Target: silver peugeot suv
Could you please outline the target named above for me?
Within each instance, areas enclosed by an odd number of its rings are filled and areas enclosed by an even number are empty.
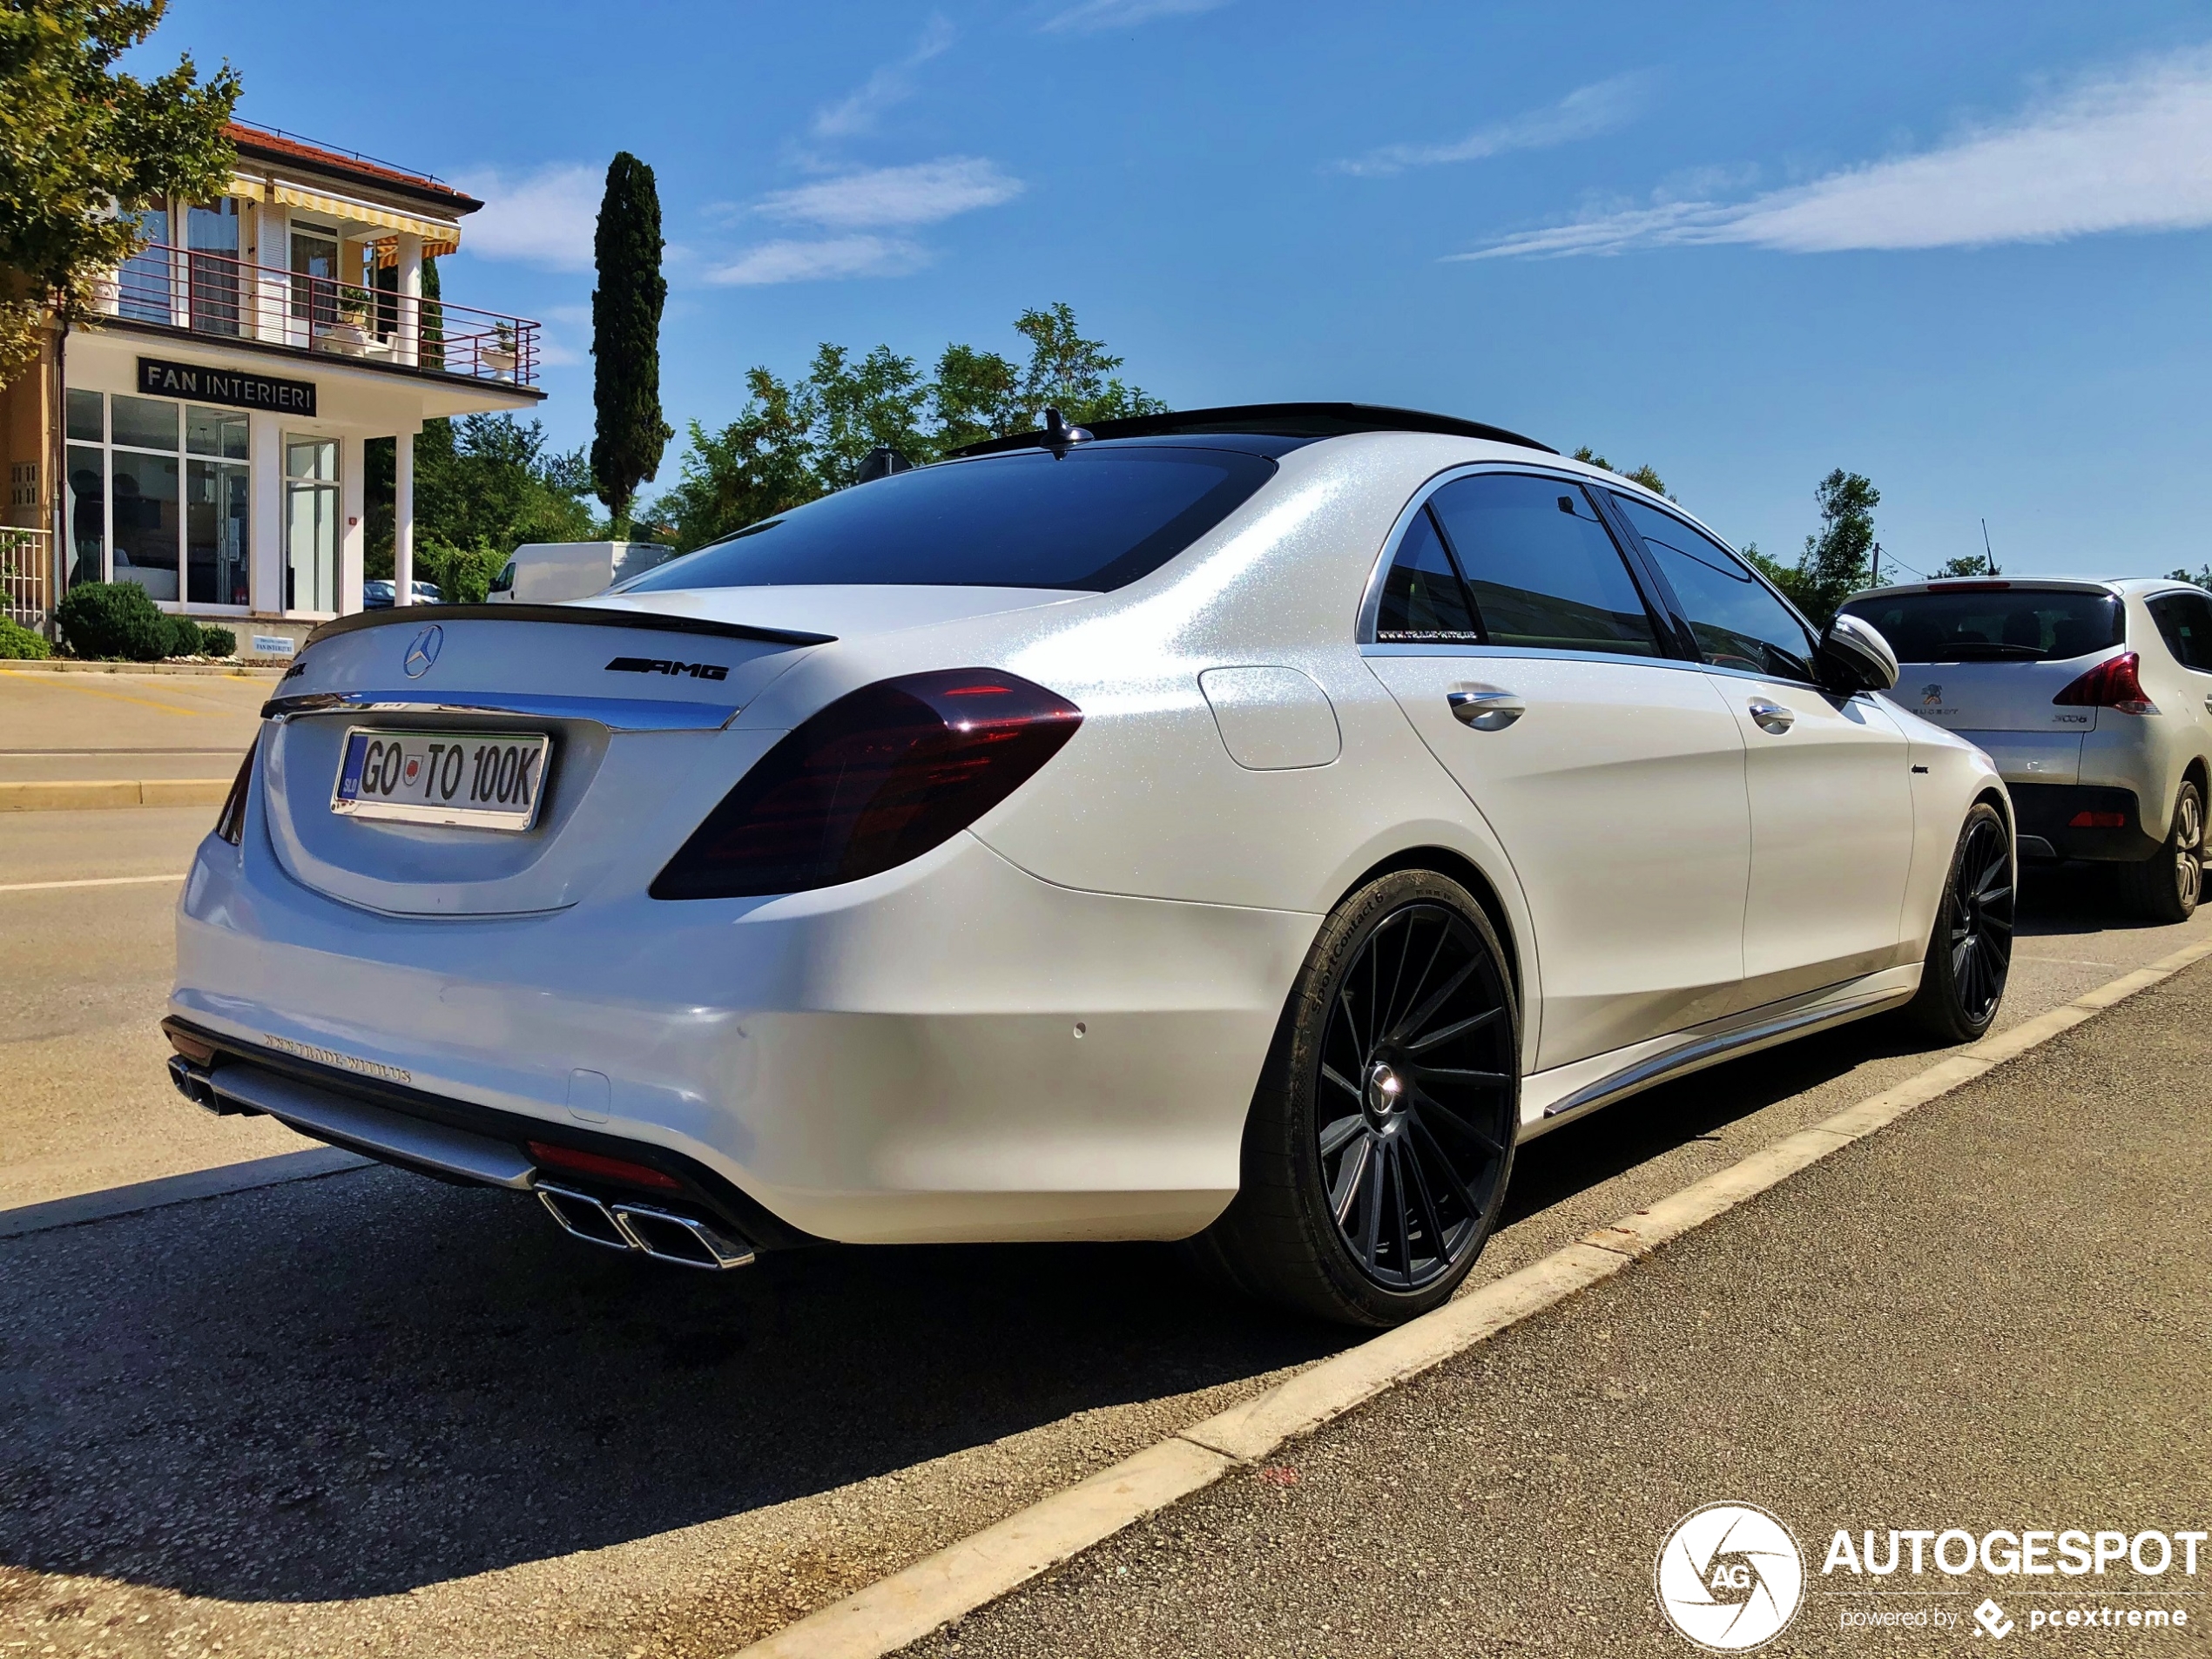
[[[2172,580],[1969,579],[1890,586],[1854,596],[1842,609],[1873,625],[1893,647],[1903,671],[1892,699],[1976,744],[1993,759],[2013,799],[2021,858],[2115,862],[2129,907],[2153,921],[2180,922],[2193,914],[2201,892],[2212,735],[2212,594]]]

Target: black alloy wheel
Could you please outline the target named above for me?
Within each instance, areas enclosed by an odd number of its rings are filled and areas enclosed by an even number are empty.
[[[1514,1058],[1502,1043],[1510,1026],[1508,1004],[1487,950],[1464,919],[1440,903],[1417,902],[1387,913],[1366,935],[1334,988],[1319,1055],[1316,1144],[1329,1211],[1340,1238],[1366,1278],[1389,1291],[1419,1291],[1458,1267],[1486,1232],[1512,1139]]]
[[[1240,1291],[1342,1323],[1393,1325],[1440,1304],[1465,1276],[1496,1222],[1509,1178],[1519,1115],[1520,1015],[1502,947],[1485,913],[1461,885],[1431,870],[1402,870],[1375,879],[1344,900],[1322,926],[1286,1007],[1247,1118],[1239,1191],[1225,1213],[1188,1247],[1200,1265]]]
[[[1921,987],[1909,1009],[1917,1021],[1932,1034],[1952,1042],[1972,1042],[1986,1034],[2000,1006],[2008,981],[2015,925],[2016,880],[2012,833],[2003,816],[1986,801],[1970,809],[1952,862],[1924,968]]]

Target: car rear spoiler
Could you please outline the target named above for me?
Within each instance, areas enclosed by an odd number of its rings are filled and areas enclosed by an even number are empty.
[[[626,628],[752,640],[796,647],[833,643],[837,637],[632,609],[505,603],[500,604],[422,605],[364,610],[323,623],[310,634],[301,651],[324,638],[365,629],[408,624],[421,626],[448,622],[502,621]]]

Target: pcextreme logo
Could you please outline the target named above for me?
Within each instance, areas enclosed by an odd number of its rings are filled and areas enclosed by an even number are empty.
[[[1763,1646],[1786,1629],[1800,1608],[1804,1588],[1804,1563],[1794,1537],[1779,1520],[1761,1507],[1723,1501],[1702,1507],[1678,1521],[1662,1546],[1654,1573],[1659,1606],[1677,1631],[1690,1642],[1716,1652],[1743,1652]]]

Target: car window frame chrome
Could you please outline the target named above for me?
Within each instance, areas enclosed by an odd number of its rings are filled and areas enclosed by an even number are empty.
[[[1697,668],[1704,665],[1683,657],[1686,637],[1678,615],[1661,601],[1664,590],[1656,587],[1640,541],[1624,542],[1608,506],[1597,499],[1604,489],[1598,480],[1565,468],[1521,461],[1486,459],[1443,468],[1419,486],[1393,521],[1367,578],[1355,620],[1354,643],[1363,654],[1395,655],[1467,654],[1527,658],[1672,664]],[[1486,475],[1521,475],[1558,480],[1581,488],[1619,551],[1635,587],[1657,627],[1660,653],[1651,656],[1594,648],[1584,650],[1443,642],[1382,642],[1377,638],[1379,607],[1389,574],[1412,523],[1440,489],[1465,477]],[[1456,549],[1449,554],[1458,564]]]

